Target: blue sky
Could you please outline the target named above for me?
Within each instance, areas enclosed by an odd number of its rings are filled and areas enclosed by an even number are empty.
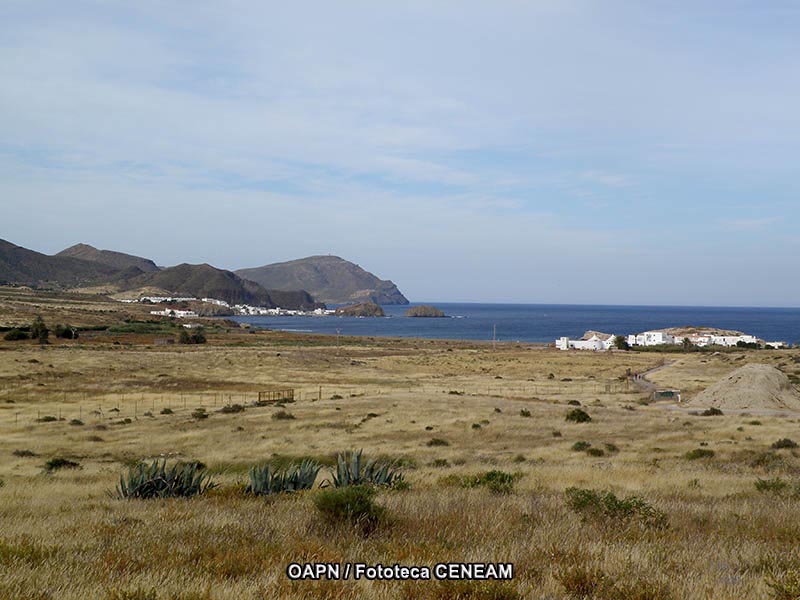
[[[485,2],[148,2],[10,2],[0,7],[0,237],[50,254],[79,241],[147,256],[164,265],[201,261],[233,269],[315,254],[339,254],[396,283],[413,300],[799,306],[800,209],[797,158],[800,152],[800,7],[796,2],[594,2],[574,0]]]

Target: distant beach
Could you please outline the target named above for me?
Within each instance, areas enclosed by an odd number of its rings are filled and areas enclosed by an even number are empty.
[[[491,341],[495,332],[497,341],[517,341],[531,343],[551,343],[559,336],[580,337],[586,330],[597,330],[618,335],[635,333],[647,330],[690,325],[742,331],[764,339],[784,341],[793,344],[800,342],[800,308],[624,306],[455,303],[425,302],[443,310],[449,318],[431,319],[407,318],[403,316],[409,306],[383,306],[387,318],[311,317],[275,317],[267,316],[233,317],[237,321],[259,327],[290,331],[336,334],[360,336],[387,336]]]

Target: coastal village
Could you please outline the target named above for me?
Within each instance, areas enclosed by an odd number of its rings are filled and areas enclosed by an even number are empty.
[[[684,327],[680,328],[645,331],[641,333],[622,336],[594,331],[588,331],[579,339],[572,339],[566,336],[558,338],[555,342],[555,347],[561,350],[579,350],[606,351],[619,348],[621,338],[629,347],[666,346],[689,345],[699,347],[717,346],[722,347],[757,347],[777,349],[789,347],[787,343],[782,341],[774,341],[768,342],[751,335],[740,332],[715,330],[713,329]]]
[[[129,303],[171,304],[186,302],[201,302],[229,309],[237,315],[244,316],[320,316],[333,315],[335,310],[319,308],[308,311],[291,309],[258,307],[246,304],[236,304],[232,305],[223,300],[211,298],[156,296],[144,296],[137,299],[121,299],[120,302]],[[163,309],[150,311],[151,315],[181,318],[194,318],[201,316],[194,310],[168,307]]]

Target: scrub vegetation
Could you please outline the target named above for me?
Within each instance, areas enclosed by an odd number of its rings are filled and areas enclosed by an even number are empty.
[[[800,376],[800,351],[742,351],[727,353],[575,353],[518,345],[415,340],[347,339],[269,332],[250,333],[209,321],[205,344],[157,345],[160,331],[122,333],[99,327],[97,313],[54,307],[51,315],[39,304],[45,321],[83,327],[77,339],[50,337],[45,347],[28,339],[0,342],[0,598],[73,599],[412,598],[789,599],[800,591],[800,459],[796,446],[800,414],[727,410],[711,419],[670,401],[640,402],[648,394],[624,379],[628,369],[639,373],[667,361],[651,380],[688,398],[747,362],[769,363],[794,377]],[[514,562],[514,580],[509,582],[447,582],[289,581],[284,572],[288,563],[308,561],[433,565],[449,561]],[[295,389],[290,414],[277,403],[257,403],[259,390]],[[592,418],[565,419],[575,409]]]

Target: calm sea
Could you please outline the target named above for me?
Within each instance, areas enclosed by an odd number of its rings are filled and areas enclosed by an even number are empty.
[[[800,308],[665,307],[516,304],[430,303],[443,310],[451,318],[435,319],[402,317],[408,306],[383,306],[388,318],[310,317],[234,317],[237,321],[250,323],[254,326],[289,331],[335,334],[339,330],[342,335],[367,336],[386,336],[478,340],[491,340],[495,327],[497,339],[503,341],[552,342],[559,336],[579,337],[589,329],[620,335],[654,329],[688,325],[713,327],[743,331],[769,341],[785,341],[793,344],[800,343]]]

